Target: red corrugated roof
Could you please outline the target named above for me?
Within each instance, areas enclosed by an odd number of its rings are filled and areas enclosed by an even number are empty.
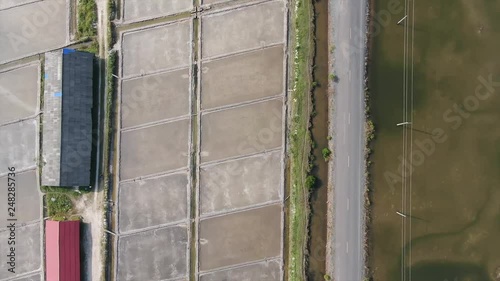
[[[46,221],[46,271],[47,281],[80,281],[80,239],[79,235],[80,229],[80,221]]]
[[[46,221],[45,240],[46,240],[45,244],[46,252],[46,271],[47,281],[52,280],[60,280],[59,277],[59,222],[55,221]]]

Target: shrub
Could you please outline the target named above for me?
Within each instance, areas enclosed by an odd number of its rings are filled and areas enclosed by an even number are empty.
[[[368,142],[374,139],[375,135],[375,128],[373,122],[370,120],[369,119],[366,123],[365,127],[365,131],[366,137]]]
[[[331,155],[331,150],[329,148],[325,147],[324,149],[323,147],[322,153],[324,160],[327,161]]]
[[[305,182],[306,188],[310,190],[314,188],[316,181],[316,177],[312,175],[308,175]]]

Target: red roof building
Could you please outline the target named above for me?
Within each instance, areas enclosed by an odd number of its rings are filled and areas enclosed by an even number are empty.
[[[46,281],[80,281],[80,221],[46,221],[45,230],[46,265]]]

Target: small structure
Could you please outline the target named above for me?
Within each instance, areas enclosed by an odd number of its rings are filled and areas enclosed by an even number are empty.
[[[80,221],[46,221],[45,226],[46,272],[46,280],[51,281],[80,281]]]
[[[90,179],[92,144],[93,66],[93,54],[68,49],[45,53],[44,98],[42,141],[42,186],[90,186]]]

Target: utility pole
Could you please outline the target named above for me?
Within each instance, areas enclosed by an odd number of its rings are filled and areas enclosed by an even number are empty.
[[[398,21],[397,25],[400,25],[406,18],[407,20],[408,15],[406,15],[399,21]]]
[[[396,215],[397,214],[404,218],[408,218],[406,217],[408,216],[398,211],[396,211]]]
[[[104,228],[102,229],[107,233],[111,234],[111,235],[115,236],[117,235],[113,232]]]
[[[404,122],[396,124],[396,126],[410,125],[413,123],[409,122]]]

